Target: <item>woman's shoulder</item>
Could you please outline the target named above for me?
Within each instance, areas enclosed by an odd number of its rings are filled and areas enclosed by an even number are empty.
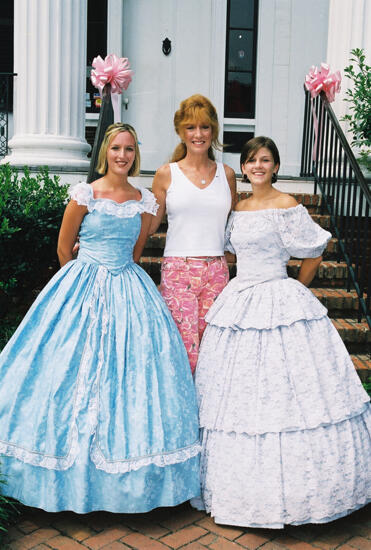
[[[286,209],[298,206],[298,203],[295,198],[291,195],[287,193],[279,192],[275,200],[275,208],[282,209]]]
[[[87,206],[93,197],[93,189],[91,185],[85,182],[79,182],[74,185],[70,187],[69,192],[70,198],[75,201],[80,205]]]
[[[235,211],[237,212],[240,211],[248,210],[249,199],[244,199],[236,203],[234,210]]]
[[[159,191],[166,191],[169,186],[171,182],[171,171],[170,164],[166,163],[157,169],[153,181],[152,188],[154,192]]]
[[[171,171],[170,163],[165,163],[156,170],[156,174],[154,175],[158,176],[157,175],[161,177],[166,177],[170,175]]]
[[[223,167],[227,178],[231,177],[235,177],[235,171],[228,165],[223,163]]]

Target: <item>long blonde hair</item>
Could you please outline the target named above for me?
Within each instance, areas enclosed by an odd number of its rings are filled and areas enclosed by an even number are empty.
[[[214,149],[222,150],[223,146],[218,140],[219,128],[217,113],[215,108],[208,98],[200,94],[195,94],[182,101],[179,108],[175,113],[174,118],[174,126],[177,133],[181,139],[185,126],[190,123],[205,123],[211,126],[212,132],[212,141],[211,146],[208,151],[208,156],[211,160],[215,160]],[[186,146],[183,141],[178,144],[173,153],[171,158],[171,162],[178,162],[186,156],[187,152]]]
[[[134,161],[128,173],[129,176],[135,176],[139,175],[140,169],[140,154],[137,135],[135,129],[131,125],[123,123],[116,123],[109,126],[106,131],[100,148],[96,170],[100,174],[105,175],[108,169],[107,158],[107,150],[111,140],[118,134],[122,132],[128,132],[134,138],[135,144],[135,156]]]

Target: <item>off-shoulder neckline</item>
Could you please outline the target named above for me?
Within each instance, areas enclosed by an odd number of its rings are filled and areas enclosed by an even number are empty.
[[[96,202],[97,201],[108,201],[115,204],[116,205],[121,206],[131,202],[140,203],[144,201],[144,197],[143,188],[139,188],[138,186],[131,184],[131,185],[139,191],[141,195],[141,199],[138,200],[134,199],[130,199],[122,202],[118,202],[113,199],[108,198],[104,197],[99,197],[95,198],[94,195],[94,191],[92,185],[85,182],[80,182],[82,183],[90,188],[91,199]]]
[[[300,207],[304,208],[303,207],[303,205],[299,203],[298,205],[286,208],[271,208],[256,210],[242,210],[236,211],[238,210],[234,210],[231,212],[235,214],[246,213],[250,213],[250,214],[254,213],[269,212],[284,211],[288,211],[296,209]]]

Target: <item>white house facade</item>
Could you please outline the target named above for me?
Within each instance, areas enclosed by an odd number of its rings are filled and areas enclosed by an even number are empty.
[[[112,53],[129,59],[134,72],[133,81],[122,97],[122,119],[136,128],[140,140],[143,173],[150,175],[169,158],[178,139],[173,129],[173,115],[181,100],[195,93],[208,96],[217,108],[221,128],[220,139],[227,147],[218,157],[239,172],[239,150],[243,142],[255,135],[268,135],[276,141],[281,154],[281,175],[299,176],[300,168],[304,97],[303,83],[310,66],[328,62],[333,70],[342,70],[349,62],[350,48],[363,47],[369,60],[371,49],[371,0],[229,0],[106,0],[100,3],[99,22],[89,17],[97,3],[87,0],[14,0],[14,91],[13,112],[9,117],[9,153],[1,160],[17,166],[49,165],[51,170],[65,175],[68,180],[86,174],[89,162],[87,155],[90,149],[85,137],[92,134],[98,115],[93,92],[86,89],[88,67],[94,56]],[[348,107],[340,93],[335,102],[335,111],[341,117]],[[343,95],[348,82],[343,78]]]

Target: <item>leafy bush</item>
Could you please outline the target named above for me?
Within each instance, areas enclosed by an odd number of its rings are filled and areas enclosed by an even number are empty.
[[[0,309],[5,310],[6,298],[23,295],[31,290],[38,284],[44,284],[50,276],[50,268],[57,268],[56,248],[59,229],[68,195],[67,185],[60,185],[58,176],[50,177],[47,168],[43,168],[35,175],[31,175],[28,169],[24,167],[24,175],[20,176],[17,170],[8,165],[0,165],[0,172]]]
[[[359,159],[360,163],[364,165],[371,171],[371,96],[370,92],[371,86],[371,67],[365,63],[365,55],[363,49],[356,48],[351,50],[351,56],[350,60],[351,64],[344,69],[344,73],[352,82],[352,87],[346,90],[346,96],[345,100],[350,104],[349,110],[353,112],[344,116],[342,120],[349,122],[349,126],[353,136],[352,145],[360,149],[360,155]]]
[[[363,381],[363,386],[365,390],[366,390],[370,397],[371,397],[371,377],[370,375],[364,383]]]
[[[2,495],[2,488],[6,483],[6,481],[0,473],[0,541],[5,533],[6,533],[9,525],[13,522],[15,518],[19,513],[16,505],[16,501],[15,501]]]

